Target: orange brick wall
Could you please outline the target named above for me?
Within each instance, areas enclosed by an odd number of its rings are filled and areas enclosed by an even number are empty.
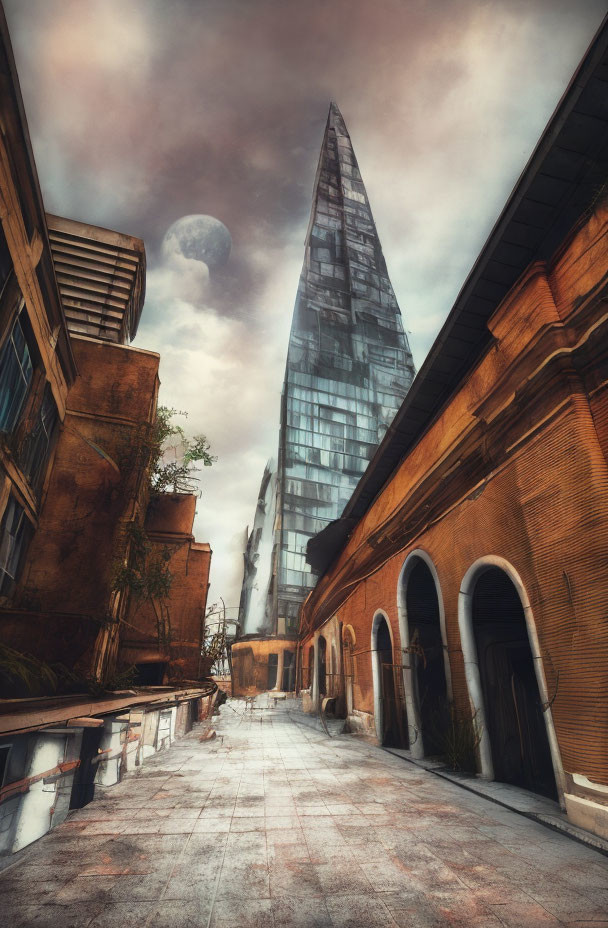
[[[198,679],[201,671],[200,652],[202,625],[205,614],[212,552],[208,543],[197,544],[191,535],[196,505],[196,497],[190,494],[167,494],[150,500],[145,524],[152,547],[158,552],[165,550],[171,554],[167,565],[173,579],[170,592],[163,606],[163,613],[168,619],[169,641],[159,647],[157,613],[151,603],[132,600],[121,639],[120,660],[123,665],[161,661],[169,662],[168,673],[170,680]]]
[[[110,610],[112,574],[116,557],[120,555],[118,537],[123,520],[133,518],[141,492],[142,469],[133,458],[132,445],[141,422],[151,421],[156,407],[159,356],[155,354],[77,337],[72,340],[78,375],[68,395],[66,416],[60,432],[41,509],[39,525],[28,550],[25,568],[13,603],[17,610],[28,610],[29,653],[49,660],[48,614],[56,614],[51,627],[65,629],[62,663],[88,671],[95,639]],[[17,612],[0,617],[0,621],[7,632],[6,643],[18,639],[20,618]]]
[[[479,558],[492,555],[505,559],[519,573],[529,598],[538,635],[557,736],[565,771],[583,774],[600,783],[608,783],[608,631],[605,614],[608,600],[608,396],[605,383],[608,324],[605,317],[608,211],[601,207],[575,231],[550,266],[536,265],[528,270],[489,322],[496,342],[464,381],[440,417],[420,439],[357,526],[342,553],[321,580],[302,612],[302,652],[306,655],[312,632],[333,616],[356,631],[357,648],[369,648],[373,614],[380,608],[388,615],[396,645],[400,647],[397,606],[399,574],[407,555],[418,547],[428,552],[437,569],[444,605],[455,704],[464,713],[469,703],[462,656],[457,613],[459,588],[466,571]],[[368,712],[374,711],[370,653],[359,657],[355,707]]]
[[[294,652],[294,661],[298,643],[292,639],[271,638],[267,639],[253,638],[236,641],[232,647],[232,658],[233,674],[232,691],[235,696],[246,696],[268,691],[268,659],[270,654],[279,654],[287,650]],[[244,656],[251,650],[252,657]]]

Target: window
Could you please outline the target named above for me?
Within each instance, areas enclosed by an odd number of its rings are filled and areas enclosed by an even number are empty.
[[[278,662],[278,654],[274,653],[270,653],[268,656],[268,678],[267,687],[269,691],[275,688],[277,684]]]
[[[0,788],[4,785],[9,767],[9,758],[12,746],[12,744],[4,744],[0,746]]]
[[[312,688],[313,683],[314,669],[314,646],[310,646],[308,650],[308,668],[307,666],[308,675],[307,673],[308,678],[307,682],[308,684],[308,688]]]
[[[58,411],[52,394],[51,385],[47,383],[44,392],[41,405],[32,428],[25,440],[20,456],[20,465],[36,494],[40,491],[52,445],[58,421]]]
[[[286,616],[286,632],[289,634],[297,634],[299,621],[297,614],[296,616]]]
[[[282,683],[281,688],[283,692],[289,692],[294,689],[295,679],[295,669],[294,652],[285,649],[283,656],[284,663],[283,668]]]
[[[10,274],[13,266],[10,251],[3,231],[0,224],[0,292],[3,289],[4,285]]]
[[[19,316],[15,321],[12,330],[0,352],[0,432],[12,432],[18,421],[33,377],[33,366],[30,352]]]
[[[9,595],[14,587],[21,565],[22,557],[29,542],[32,532],[32,526],[23,508],[11,494],[8,501],[0,526],[0,595]]]

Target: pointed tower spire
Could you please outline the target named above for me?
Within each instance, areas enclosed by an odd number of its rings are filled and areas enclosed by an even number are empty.
[[[277,484],[277,517],[271,583],[268,634],[296,634],[299,606],[316,581],[305,559],[307,540],[339,517],[401,403],[414,376],[414,366],[365,189],[345,122],[336,103],[331,101],[316,176],[303,265],[292,322],[282,399]],[[245,631],[259,628],[260,616],[253,616],[245,623]]]

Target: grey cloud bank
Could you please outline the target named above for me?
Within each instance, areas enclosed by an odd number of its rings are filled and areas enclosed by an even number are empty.
[[[218,462],[204,471],[196,534],[213,546],[211,602],[221,594],[230,606],[238,603],[244,528],[252,520],[264,462],[276,453],[280,391],[315,170],[329,99],[337,99],[351,134],[417,366],[421,363],[498,212],[605,11],[601,1],[407,2],[400,0],[308,0],[180,0],[170,3],[151,0],[5,0],[42,188],[48,210],[143,236],[149,254],[148,296],[137,344],[161,352],[162,403],[189,411],[188,430],[207,434]],[[174,220],[194,212],[217,217],[230,231],[233,249],[226,264],[211,270],[189,257],[161,254],[162,239]]]

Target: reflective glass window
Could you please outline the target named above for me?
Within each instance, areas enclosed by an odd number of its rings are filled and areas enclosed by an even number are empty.
[[[7,595],[11,592],[17,579],[22,563],[24,553],[32,533],[32,526],[25,513],[24,509],[11,494],[8,501],[0,526],[0,595]]]
[[[11,433],[19,420],[33,378],[33,365],[30,353],[19,315],[15,321],[11,331],[0,352],[0,431]]]

